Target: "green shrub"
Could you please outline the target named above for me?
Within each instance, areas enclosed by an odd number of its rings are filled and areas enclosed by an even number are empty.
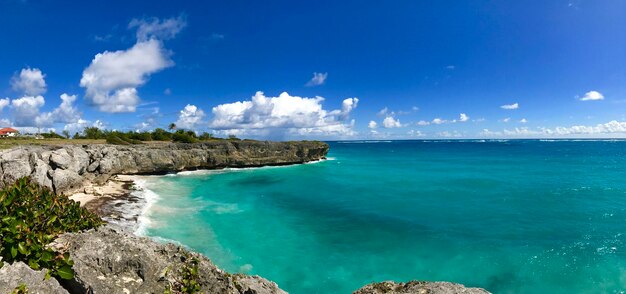
[[[41,133],[40,135],[44,138],[51,139],[49,138],[56,139],[66,139],[66,137],[60,135],[52,131],[48,132],[50,133]]]
[[[67,253],[60,254],[45,246],[51,242],[60,234],[67,232],[76,232],[96,227],[103,224],[102,220],[96,215],[80,207],[78,203],[62,195],[57,195],[47,188],[39,186],[28,178],[22,178],[10,185],[6,185],[0,192],[0,255],[3,261],[10,263],[17,261],[23,261],[35,270],[42,268],[48,269],[47,276],[51,275],[64,279],[69,279],[73,277],[72,262]]]
[[[115,135],[111,134],[107,136],[106,141],[107,144],[120,145],[130,145],[130,143],[126,141]]]
[[[156,128],[151,134],[152,139],[158,141],[170,141],[172,138],[172,134],[163,129],[159,128]]]
[[[172,135],[172,138],[174,142],[187,143],[193,143],[198,141],[196,138],[185,132],[177,132]]]

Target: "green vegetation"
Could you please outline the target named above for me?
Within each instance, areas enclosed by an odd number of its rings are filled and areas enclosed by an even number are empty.
[[[57,195],[47,188],[40,186],[28,178],[21,178],[13,184],[7,184],[0,192],[0,256],[3,261],[10,263],[17,261],[23,261],[36,271],[42,268],[48,269],[47,276],[54,276],[63,279],[69,279],[73,277],[72,261],[67,253],[63,254],[58,253],[47,247],[59,234],[67,232],[76,232],[93,228],[103,224],[102,220],[96,215],[80,207],[78,203],[62,195]]]
[[[104,143],[120,145],[129,145],[134,144],[168,142],[193,143],[202,141],[223,140],[223,138],[216,138],[213,134],[205,132],[198,135],[194,131],[181,129],[177,129],[176,124],[170,124],[169,131],[161,128],[157,128],[150,132],[146,131],[141,132],[133,131],[122,132],[118,131],[105,130],[94,127],[86,127],[83,132],[72,135],[65,130],[60,134],[53,132],[39,134],[39,138],[33,135],[29,135],[14,137],[0,139],[0,149],[10,148],[15,146],[31,144],[32,145],[37,145],[92,144],[100,144]],[[227,140],[240,140],[237,137],[230,135]]]
[[[16,287],[11,293],[12,294],[24,294],[28,293],[28,290],[26,284],[22,283]]]
[[[198,259],[194,257],[190,256],[190,254],[185,254],[184,259],[184,264],[180,270],[181,279],[177,280],[172,283],[168,285],[164,292],[165,294],[180,293],[197,293],[201,291],[201,287],[198,281],[199,274],[198,271]]]

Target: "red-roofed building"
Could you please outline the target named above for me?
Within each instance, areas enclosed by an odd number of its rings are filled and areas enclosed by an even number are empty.
[[[10,128],[6,127],[8,128],[4,128],[0,129],[0,137],[13,137],[18,135],[19,133],[16,129]]]

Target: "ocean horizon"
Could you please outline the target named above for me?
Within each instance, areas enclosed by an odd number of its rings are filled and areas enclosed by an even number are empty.
[[[218,266],[232,272],[260,275],[274,281],[289,293],[347,293],[373,281],[392,280],[451,281],[497,293],[552,293],[591,292],[618,293],[626,289],[623,224],[626,214],[626,155],[626,142],[619,140],[477,140],[361,141],[332,141],[327,160],[303,165],[185,172],[171,175],[143,177],[137,183],[142,190],[135,192],[151,198],[140,219],[139,234],[179,243],[206,255]]]

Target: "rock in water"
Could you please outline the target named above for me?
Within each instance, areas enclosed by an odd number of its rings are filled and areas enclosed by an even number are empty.
[[[0,293],[11,293],[14,289],[22,284],[26,286],[28,293],[39,293],[62,294],[67,294],[68,292],[58,284],[57,280],[51,278],[45,281],[45,270],[36,271],[32,269],[27,265],[22,262],[16,262],[10,265],[6,263],[0,269]]]
[[[400,283],[389,281],[369,284],[354,292],[353,294],[488,294],[489,292],[481,288],[466,288],[464,285],[447,282],[435,282],[413,281],[405,283]]]
[[[61,250],[67,250],[74,263],[75,279],[64,283],[65,287],[74,293],[163,293],[168,286],[182,280],[181,270],[188,266],[190,260],[195,259],[198,263],[198,275],[196,280],[201,287],[200,293],[238,293],[273,294],[286,293],[274,283],[257,276],[249,276],[241,274],[230,274],[219,269],[207,258],[199,254],[190,252],[181,247],[170,244],[161,244],[149,239],[128,234],[110,225],[102,228],[81,233],[70,233],[60,236],[51,246]]]

